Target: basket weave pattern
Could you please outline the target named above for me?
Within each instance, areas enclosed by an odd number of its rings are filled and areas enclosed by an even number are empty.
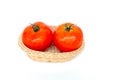
[[[18,43],[22,50],[25,51],[28,56],[33,60],[43,62],[65,62],[70,60],[76,56],[83,50],[84,46],[84,40],[81,47],[76,50],[69,52],[61,52],[57,49],[55,45],[53,44],[47,49],[43,52],[42,51],[38,51],[30,49],[23,44],[22,39],[22,35],[20,35],[19,38]],[[54,28],[56,27],[51,27]]]

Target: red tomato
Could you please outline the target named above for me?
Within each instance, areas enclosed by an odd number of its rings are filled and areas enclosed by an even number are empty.
[[[54,32],[54,37],[53,35],[54,43],[59,50],[65,52],[72,51],[77,49],[82,45],[83,37],[83,33],[81,29],[80,30],[80,26],[79,28],[78,26],[71,23],[66,23],[59,25]]]
[[[52,32],[48,25],[47,25],[42,22],[36,22],[33,24],[31,24],[25,28],[22,34],[22,40],[25,45],[29,48],[35,50],[43,51],[51,45],[52,41]]]

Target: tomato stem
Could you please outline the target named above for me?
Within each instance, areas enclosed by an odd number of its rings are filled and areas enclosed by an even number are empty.
[[[40,27],[34,24],[31,24],[34,32],[36,32],[40,30]]]
[[[68,33],[72,28],[72,26],[75,24],[69,25],[65,24],[65,29]]]

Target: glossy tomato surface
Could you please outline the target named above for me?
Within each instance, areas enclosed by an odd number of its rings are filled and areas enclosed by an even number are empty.
[[[22,40],[25,45],[29,48],[35,50],[43,51],[51,45],[52,41],[52,35],[53,37],[51,29],[50,30],[49,26],[42,22],[36,22],[33,24],[31,24],[25,28],[22,34]]]
[[[82,45],[83,37],[83,33],[80,27],[78,27],[78,26],[71,23],[66,23],[59,25],[54,32],[54,43],[59,50],[63,52],[67,52],[72,51],[77,49]]]

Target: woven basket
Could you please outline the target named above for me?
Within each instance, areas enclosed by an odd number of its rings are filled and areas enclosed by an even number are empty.
[[[85,43],[84,45],[84,40],[81,47],[76,50],[69,52],[61,52],[56,48],[54,44],[53,44],[47,49],[43,52],[44,51],[39,51],[33,50],[25,46],[22,41],[22,35],[20,35],[19,38],[18,43],[22,50],[26,52],[26,53],[29,57],[30,58],[35,61],[44,62],[64,62],[68,61],[72,59],[79,54],[81,54],[79,53],[83,50]],[[53,28],[56,28],[52,26],[52,31],[53,30],[55,30]]]

